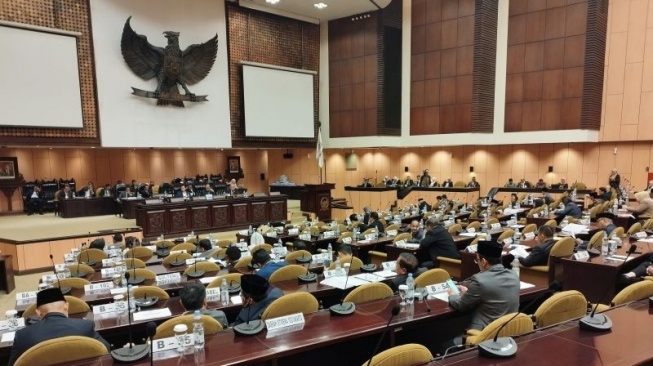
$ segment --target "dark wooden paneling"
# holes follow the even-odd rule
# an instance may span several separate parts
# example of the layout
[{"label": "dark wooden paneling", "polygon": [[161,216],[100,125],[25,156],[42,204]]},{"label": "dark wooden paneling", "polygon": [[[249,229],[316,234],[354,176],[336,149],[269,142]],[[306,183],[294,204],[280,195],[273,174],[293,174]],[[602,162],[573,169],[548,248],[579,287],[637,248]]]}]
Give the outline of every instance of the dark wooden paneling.
[{"label": "dark wooden paneling", "polygon": [[432,79],[424,81],[424,106],[429,107],[438,106],[440,103],[440,79]]},{"label": "dark wooden paneling", "polygon": [[250,206],[250,217],[253,222],[263,222],[269,220],[268,203],[266,202],[253,202]]},{"label": "dark wooden paneling", "polygon": [[509,16],[506,93],[505,131],[509,132],[583,128],[598,129],[600,125],[605,55],[605,42],[607,22],[607,0],[525,0],[510,2]]},{"label": "dark wooden paneling", "polygon": [[284,221],[288,218],[286,216],[287,214],[287,205],[286,201],[270,201],[270,221]]},{"label": "dark wooden paneling", "polygon": [[212,223],[214,227],[219,228],[226,227],[230,226],[231,221],[230,216],[230,209],[228,205],[213,205],[212,208]]},{"label": "dark wooden paneling", "polygon": [[207,229],[211,227],[211,223],[210,218],[211,220],[210,209],[208,205],[203,207],[193,207],[191,210],[191,224],[194,229],[197,228],[201,230]]},{"label": "dark wooden paneling", "polygon": [[176,209],[172,209],[168,211],[171,232],[190,232],[191,222],[189,210],[186,208],[180,208]]},{"label": "dark wooden paneling", "polygon": [[232,205],[232,217],[234,225],[245,225],[253,221],[249,217],[248,203],[238,203]]}]

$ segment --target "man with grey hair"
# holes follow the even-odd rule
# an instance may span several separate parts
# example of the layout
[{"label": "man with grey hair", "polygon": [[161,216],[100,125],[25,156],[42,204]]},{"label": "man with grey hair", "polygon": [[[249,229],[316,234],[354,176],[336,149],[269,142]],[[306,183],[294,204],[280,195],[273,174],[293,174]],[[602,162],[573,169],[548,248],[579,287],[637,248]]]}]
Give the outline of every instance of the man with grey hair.
[{"label": "man with grey hair", "polygon": [[424,238],[420,242],[420,248],[423,248],[428,251],[431,262],[426,262],[422,263],[422,266],[429,268],[437,267],[437,257],[440,256],[455,259],[460,259],[461,256],[451,235],[443,226],[437,218],[433,217],[427,220]]}]

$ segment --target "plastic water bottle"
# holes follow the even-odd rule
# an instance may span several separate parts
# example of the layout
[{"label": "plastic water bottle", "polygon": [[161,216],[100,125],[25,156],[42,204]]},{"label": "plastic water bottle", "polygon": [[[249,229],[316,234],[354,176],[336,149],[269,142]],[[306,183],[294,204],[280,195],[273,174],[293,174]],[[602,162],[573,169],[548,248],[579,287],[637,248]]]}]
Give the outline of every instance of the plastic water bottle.
[{"label": "plastic water bottle", "polygon": [[613,204],[612,211],[613,209],[613,214],[617,215],[618,211],[618,203],[616,199]]},{"label": "plastic water bottle", "polygon": [[544,213],[544,217],[548,217],[549,215],[549,209],[547,204],[545,202],[543,212]]},{"label": "plastic water bottle", "polygon": [[601,253],[602,257],[603,255],[604,257],[609,255],[609,244],[607,234],[604,232],[602,240]]},{"label": "plastic water bottle", "polygon": [[515,273],[519,279],[520,277],[520,270],[519,261],[517,257],[516,256],[512,262],[512,268]]},{"label": "plastic water bottle", "polygon": [[516,227],[513,237],[513,243],[515,244],[519,244],[521,236],[521,234],[518,227],[517,229]]},{"label": "plastic water bottle", "polygon": [[414,283],[413,274],[409,273],[407,278],[406,281],[407,290],[406,295],[406,303],[409,304],[413,304],[414,300]]},{"label": "plastic water bottle", "polygon": [[201,316],[200,310],[195,310],[193,318],[193,330],[194,346],[195,350],[200,350],[204,348],[205,342],[205,338],[203,324]]},{"label": "plastic water bottle", "polygon": [[328,259],[329,261],[333,260],[333,252],[332,245],[330,242],[327,247],[327,251]]},{"label": "plastic water bottle", "polygon": [[342,269],[341,265],[340,258],[338,257],[335,262],[335,268],[336,276],[341,276],[342,274]]},{"label": "plastic water bottle", "polygon": [[221,305],[226,307],[229,303],[229,291],[227,283],[226,278],[223,278],[222,281],[220,288],[220,295]]},{"label": "plastic water bottle", "polygon": [[129,299],[129,311],[130,313],[134,313],[136,309],[136,306],[134,294],[132,285],[128,285]]},{"label": "plastic water bottle", "polygon": [[252,235],[253,234],[253,230],[252,225],[249,225],[248,232],[249,235]]}]

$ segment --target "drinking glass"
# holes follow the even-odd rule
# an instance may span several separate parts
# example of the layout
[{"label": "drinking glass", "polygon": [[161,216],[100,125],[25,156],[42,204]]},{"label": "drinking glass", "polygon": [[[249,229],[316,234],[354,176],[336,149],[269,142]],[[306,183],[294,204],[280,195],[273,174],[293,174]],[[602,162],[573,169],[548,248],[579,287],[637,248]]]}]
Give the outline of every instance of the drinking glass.
[{"label": "drinking glass", "polygon": [[173,328],[175,336],[175,337],[177,341],[177,352],[182,354],[185,353],[186,349],[186,342],[187,326],[184,324],[178,324]]},{"label": "drinking glass", "polygon": [[17,310],[7,310],[5,313],[5,318],[7,322],[8,328],[9,331],[13,331],[17,329],[18,327],[18,323]]},{"label": "drinking glass", "polygon": [[122,275],[120,274],[114,274],[112,278],[113,283],[115,288],[119,288],[121,285],[122,279]]},{"label": "drinking glass", "polygon": [[401,305],[405,305],[406,303],[405,301],[407,293],[408,287],[407,285],[403,284],[404,285],[399,285],[398,290],[399,288],[399,293],[401,300],[400,306]]}]

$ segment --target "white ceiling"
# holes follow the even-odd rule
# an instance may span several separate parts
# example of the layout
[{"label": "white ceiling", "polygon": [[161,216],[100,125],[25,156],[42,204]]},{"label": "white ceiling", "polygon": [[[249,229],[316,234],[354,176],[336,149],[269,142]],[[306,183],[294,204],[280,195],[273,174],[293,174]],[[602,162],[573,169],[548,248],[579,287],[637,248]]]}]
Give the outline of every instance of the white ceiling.
[{"label": "white ceiling", "polygon": [[[379,10],[371,0],[280,0],[276,5],[269,4],[264,0],[239,0],[239,5],[288,17],[305,18],[301,20],[311,21],[315,23],[347,17],[353,15]],[[374,0],[380,7],[384,8],[389,4],[391,0]],[[321,10],[316,8],[313,4],[322,2],[328,6]]]}]

